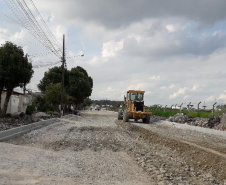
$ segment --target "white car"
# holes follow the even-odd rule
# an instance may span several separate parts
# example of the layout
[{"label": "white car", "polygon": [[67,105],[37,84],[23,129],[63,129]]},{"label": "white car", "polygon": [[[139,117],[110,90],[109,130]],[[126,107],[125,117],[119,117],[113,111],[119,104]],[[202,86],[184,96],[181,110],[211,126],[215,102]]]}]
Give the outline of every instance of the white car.
[{"label": "white car", "polygon": [[100,110],[100,106],[95,106],[95,110],[99,110],[98,111]]}]

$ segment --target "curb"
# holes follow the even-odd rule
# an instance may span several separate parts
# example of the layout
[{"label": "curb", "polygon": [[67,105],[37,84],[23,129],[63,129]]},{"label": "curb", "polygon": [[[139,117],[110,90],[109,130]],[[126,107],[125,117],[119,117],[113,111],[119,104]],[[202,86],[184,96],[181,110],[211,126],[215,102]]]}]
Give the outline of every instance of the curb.
[{"label": "curb", "polygon": [[45,120],[33,123],[23,126],[18,127],[3,131],[0,132],[0,142],[3,141],[14,138],[23,134],[30,132],[32,130],[38,129],[42,127],[47,126],[56,122],[60,120],[57,118],[52,118],[54,119]]}]

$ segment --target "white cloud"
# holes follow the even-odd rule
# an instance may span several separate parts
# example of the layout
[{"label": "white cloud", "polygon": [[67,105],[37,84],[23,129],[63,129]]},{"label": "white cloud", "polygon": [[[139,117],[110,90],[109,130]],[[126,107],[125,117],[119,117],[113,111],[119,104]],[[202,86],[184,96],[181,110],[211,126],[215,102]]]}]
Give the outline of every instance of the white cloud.
[{"label": "white cloud", "polygon": [[104,59],[103,61],[100,57],[97,56],[96,56],[92,57],[92,58],[89,62],[90,65],[96,65],[104,63]]},{"label": "white cloud", "polygon": [[170,95],[169,98],[172,99],[178,98],[180,96],[184,95],[186,92],[187,88],[185,87],[183,88],[181,88],[176,92]]},{"label": "white cloud", "polygon": [[210,96],[205,99],[207,103],[208,102],[212,102],[216,100],[217,99],[213,96]]},{"label": "white cloud", "polygon": [[131,79],[130,81],[129,79],[129,85],[127,86],[127,90],[142,90],[147,91],[149,89],[150,85],[149,83],[145,82],[143,82],[140,78],[139,80],[135,80]]},{"label": "white cloud", "polygon": [[172,89],[176,86],[173,84],[172,84],[168,86],[161,86],[160,89],[162,90],[166,90],[169,89],[167,90]]},{"label": "white cloud", "polygon": [[160,80],[160,76],[159,75],[157,76],[153,76],[149,78],[151,81],[159,81]]},{"label": "white cloud", "polygon": [[166,25],[166,28],[168,32],[175,32],[176,30],[175,26],[171,24],[167,24],[169,25]]},{"label": "white cloud", "polygon": [[164,90],[168,87],[164,86],[161,86],[160,89],[162,90]]},{"label": "white cloud", "polygon": [[172,84],[169,86],[169,89],[173,89],[175,86],[176,85]]},{"label": "white cloud", "polygon": [[193,92],[199,91],[200,87],[199,85],[193,85],[191,89],[191,91],[195,91]]},{"label": "white cloud", "polygon": [[107,58],[111,57],[115,57],[118,51],[121,51],[119,50],[123,49],[123,41],[121,41],[117,42],[112,40],[104,43],[103,42],[102,53],[102,57]]},{"label": "white cloud", "polygon": [[106,92],[110,93],[109,92],[111,93],[116,91],[114,90],[116,89],[111,88],[113,87],[108,87],[106,90]]},{"label": "white cloud", "polygon": [[222,101],[226,102],[226,94],[222,94],[224,93],[220,94],[218,98],[220,100],[224,100]]}]

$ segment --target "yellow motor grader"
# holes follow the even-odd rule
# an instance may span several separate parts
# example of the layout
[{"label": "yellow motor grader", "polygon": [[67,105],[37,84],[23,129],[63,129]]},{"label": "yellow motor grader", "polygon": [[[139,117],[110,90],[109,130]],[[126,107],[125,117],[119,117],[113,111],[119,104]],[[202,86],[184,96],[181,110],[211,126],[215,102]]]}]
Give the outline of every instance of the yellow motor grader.
[{"label": "yellow motor grader", "polygon": [[142,119],[143,123],[150,123],[150,116],[153,114],[150,112],[145,112],[144,103],[144,95],[145,91],[135,90],[128,90],[126,96],[124,96],[124,102],[123,109],[119,109],[118,114],[118,120],[122,120],[125,122],[129,122],[129,119],[133,119],[136,121],[138,121],[140,119]]}]

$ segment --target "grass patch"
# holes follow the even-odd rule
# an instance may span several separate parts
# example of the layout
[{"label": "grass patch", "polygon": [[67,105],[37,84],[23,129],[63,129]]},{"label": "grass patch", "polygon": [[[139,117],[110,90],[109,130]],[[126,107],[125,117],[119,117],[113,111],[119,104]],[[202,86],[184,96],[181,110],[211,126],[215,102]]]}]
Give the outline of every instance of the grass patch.
[{"label": "grass patch", "polygon": [[[173,116],[178,113],[179,113],[181,112],[179,110],[171,109],[173,110],[167,109],[168,110],[160,109],[152,109],[148,108],[150,109],[145,109],[149,112],[152,112],[152,114],[157,116],[168,117]],[[205,118],[209,118],[213,116],[211,111],[202,111],[204,110],[197,112],[199,111],[194,111],[182,110],[181,113],[185,114],[186,115],[191,118],[197,118],[195,117]],[[223,114],[223,112],[221,111],[215,111],[214,116],[219,116]]]}]

